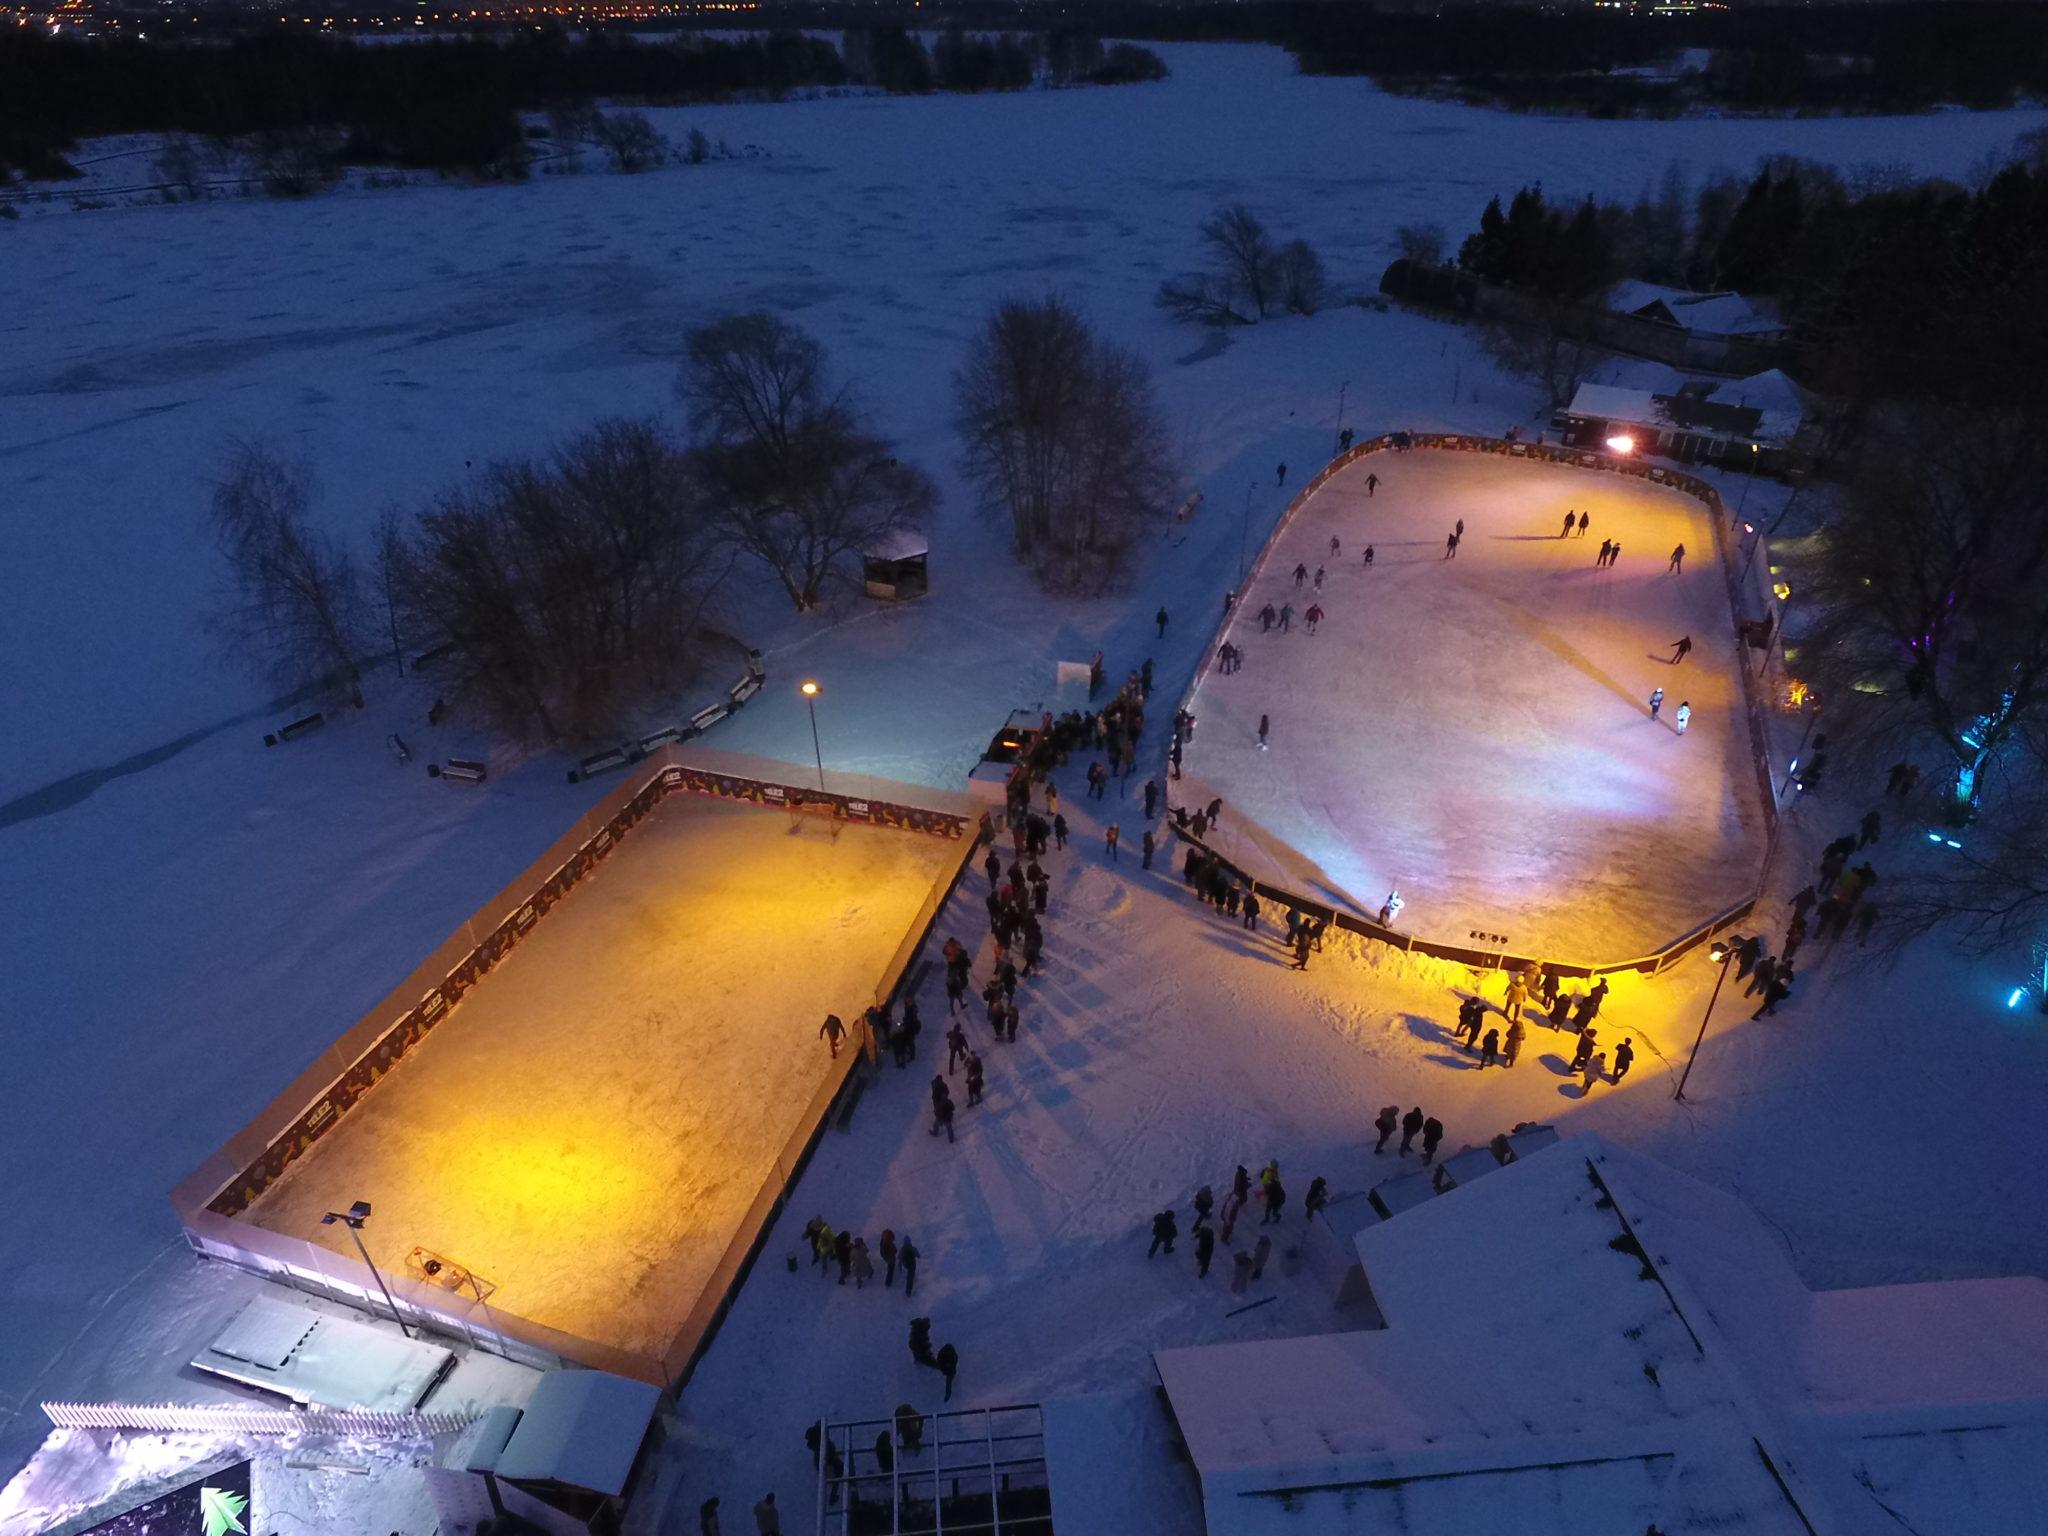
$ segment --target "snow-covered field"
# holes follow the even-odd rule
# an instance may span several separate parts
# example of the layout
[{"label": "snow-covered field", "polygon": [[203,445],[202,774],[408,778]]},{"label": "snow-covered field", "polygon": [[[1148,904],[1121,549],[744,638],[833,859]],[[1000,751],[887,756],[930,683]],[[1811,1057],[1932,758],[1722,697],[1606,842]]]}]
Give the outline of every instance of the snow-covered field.
[{"label": "snow-covered field", "polygon": [[[1727,592],[1704,507],[1692,497],[1633,478],[1488,455],[1421,451],[1367,455],[1323,485],[1286,525],[1239,604],[1228,637],[1245,659],[1230,673],[1212,665],[1191,705],[1198,724],[1173,800],[1197,809],[1219,795],[1228,806],[1212,843],[1248,870],[1309,897],[1334,896],[1370,916],[1396,886],[1409,902],[1400,926],[1439,941],[1589,963],[1613,963],[1651,953],[1752,893],[1766,835],[1748,740]],[[1559,537],[1568,510],[1590,516],[1584,536]],[[1612,567],[1594,565],[1604,539],[1623,545]],[[1696,649],[1673,666],[1673,642],[1689,634]],[[1465,526],[1455,558],[1446,558],[1446,535]],[[1666,690],[1660,718],[1649,718],[1652,689]],[[1677,734],[1674,714],[1690,702],[1688,731]],[[1293,610],[1268,629],[1262,610]],[[1680,544],[1689,556],[1678,572],[1668,562]],[[1312,634],[1304,616],[1318,606],[1325,614]],[[1505,936],[1506,944],[1472,940],[1473,931]],[[1272,725],[1266,748],[1257,739],[1261,716]]]},{"label": "snow-covered field", "polygon": [[319,1224],[322,1214],[369,1196],[378,1216],[366,1235],[373,1261],[400,1273],[414,1244],[454,1259],[495,1284],[494,1307],[575,1335],[659,1360],[754,1200],[827,1069],[819,1020],[857,1014],[958,845],[924,836],[678,795],[669,799],[411,1054],[252,1208],[256,1224],[352,1252],[346,1233]]},{"label": "snow-covered field", "polygon": [[[190,1264],[163,1194],[550,841],[596,793],[501,746],[481,791],[435,784],[385,754],[384,733],[415,730],[428,700],[373,677],[371,709],[285,751],[260,748],[266,689],[218,665],[203,622],[216,565],[202,532],[206,482],[229,435],[273,435],[315,462],[328,526],[361,541],[385,502],[413,506],[472,462],[537,450],[605,413],[667,413],[683,325],[740,304],[780,308],[817,333],[866,388],[879,426],[941,478],[931,597],[905,609],[851,602],[802,620],[735,589],[729,618],[768,654],[769,686],[712,744],[803,763],[812,745],[795,678],[816,674],[827,765],[954,788],[1007,710],[1051,695],[1054,662],[1106,648],[1113,674],[1151,655],[1164,697],[1180,696],[1236,569],[1243,488],[1329,451],[1343,382],[1352,426],[1499,430],[1538,404],[1492,369],[1464,330],[1350,307],[1213,338],[1168,324],[1149,304],[1159,277],[1192,263],[1195,223],[1234,198],[1319,244],[1338,282],[1370,288],[1407,221],[1468,229],[1487,198],[1539,177],[1551,193],[1631,196],[1674,158],[1701,174],[1780,152],[1959,175],[2048,113],[1848,121],[1611,123],[1514,117],[1382,96],[1365,81],[1300,79],[1274,50],[1181,47],[1162,86],[993,98],[863,99],[662,113],[768,156],[653,175],[40,216],[0,225],[0,798],[0,948],[7,1072],[0,1074],[0,1468],[16,1465],[41,1436],[40,1398],[191,1391],[175,1373],[248,1278]],[[1581,1104],[1532,1052],[1515,1073],[1470,1071],[1442,1041],[1460,974],[1333,952],[1296,977],[1125,864],[1103,869],[1081,816],[1082,850],[1061,866],[1047,978],[1025,997],[1026,1033],[952,1149],[925,1136],[919,1088],[890,1079],[810,1168],[790,1213],[917,1231],[940,1336],[960,1342],[967,1402],[1142,1380],[1150,1345],[1231,1335],[1186,1270],[1139,1259],[1149,1211],[1270,1151],[1352,1193],[1369,1175],[1358,1139],[1381,1102],[1426,1102],[1462,1141],[1532,1114],[1569,1114],[1755,1200],[1816,1284],[2048,1267],[2031,1174],[2048,1082],[2038,1018],[1999,1011],[2006,975],[1927,946],[1886,975],[1844,959],[1815,965],[1781,1018],[1749,1027],[1725,998],[1684,1107],[1672,1106],[1648,1054],[1630,1084]],[[1052,603],[1028,588],[953,476],[947,378],[986,304],[1058,287],[1149,359],[1204,510],[1142,554],[1128,598]],[[670,1487],[802,1502],[802,1416],[875,1410],[937,1381],[910,1371],[894,1298],[840,1292],[761,1265],[685,1396],[689,1434]],[[1710,979],[1705,961],[1656,983],[1625,982],[1608,1008],[1667,1055],[1687,1045]],[[1796,813],[1783,870],[1864,808],[1846,783]],[[1323,1326],[1306,1289],[1229,1328]],[[1249,513],[1255,548],[1286,494],[1261,488]],[[1177,621],[1155,642],[1149,616],[1163,601]]]}]

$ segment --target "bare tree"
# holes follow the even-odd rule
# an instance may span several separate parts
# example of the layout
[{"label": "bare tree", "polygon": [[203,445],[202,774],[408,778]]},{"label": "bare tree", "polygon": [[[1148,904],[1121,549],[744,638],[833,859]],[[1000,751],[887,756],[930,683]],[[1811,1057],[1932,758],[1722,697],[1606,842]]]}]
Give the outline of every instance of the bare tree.
[{"label": "bare tree", "polygon": [[956,376],[957,424],[963,443],[963,466],[988,512],[1008,518],[1015,549],[1050,587],[1098,590],[1117,578],[1132,543],[1160,514],[1172,484],[1165,438],[1142,361],[1097,337],[1077,310],[1059,298],[1003,301],[990,316]]},{"label": "bare tree", "polygon": [[154,172],[160,178],[168,200],[196,201],[205,198],[207,190],[202,154],[195,140],[186,133],[172,132],[163,135],[153,165]]},{"label": "bare tree", "polygon": [[817,605],[826,582],[883,534],[928,523],[937,495],[925,474],[895,457],[889,443],[865,429],[851,392],[831,382],[819,343],[772,313],[757,311],[723,317],[689,333],[677,390],[691,412],[693,432],[690,466],[718,525],[734,543],[770,567],[799,612]]},{"label": "bare tree", "polygon": [[211,498],[211,525],[228,566],[229,594],[215,625],[228,642],[282,688],[333,690],[362,705],[357,657],[364,625],[358,573],[345,551],[309,526],[312,474],[305,464],[285,460],[274,448],[240,441],[230,448],[227,464]]},{"label": "bare tree", "polygon": [[630,174],[641,172],[666,160],[670,153],[670,144],[653,126],[643,113],[627,110],[616,110],[610,113],[597,115],[592,130],[593,139],[606,153],[614,171]]},{"label": "bare tree", "polygon": [[652,697],[664,696],[694,671],[701,614],[714,586],[707,531],[700,521],[680,449],[652,423],[611,420],[583,433],[546,462],[516,461],[491,466],[466,485],[437,499],[393,554],[394,582],[409,632],[451,644],[450,693],[510,733],[551,742],[618,728]]},{"label": "bare tree", "polygon": [[261,131],[248,140],[245,151],[251,171],[271,196],[282,198],[306,197],[326,189],[342,175],[337,156],[341,144],[335,131],[322,125],[308,124]]},{"label": "bare tree", "polygon": [[1303,240],[1295,239],[1282,246],[1274,257],[1274,274],[1280,303],[1290,314],[1313,315],[1324,305],[1327,286],[1323,264],[1314,250]]},{"label": "bare tree", "polygon": [[1518,314],[1495,314],[1481,330],[1482,344],[1504,371],[1533,383],[1544,392],[1546,408],[1554,410],[1565,405],[1606,354],[1587,338],[1595,307],[1592,303],[1544,295],[1532,296]]},{"label": "bare tree", "polygon": [[1242,204],[1224,208],[1200,225],[1200,236],[1220,265],[1222,277],[1228,285],[1240,293],[1255,319],[1265,318],[1278,288],[1275,266],[1276,251],[1265,225]]},{"label": "bare tree", "polygon": [[1234,287],[1216,274],[1196,272],[1165,280],[1157,293],[1156,302],[1176,319],[1211,325],[1250,324],[1254,317],[1239,310]]},{"label": "bare tree", "polygon": [[1440,266],[1444,263],[1447,240],[1446,233],[1439,223],[1416,224],[1397,227],[1396,237],[1402,256],[1417,268],[1426,270]]},{"label": "bare tree", "polygon": [[1887,747],[1935,749],[1947,765],[1951,816],[1960,821],[1976,814],[1993,767],[2048,711],[2048,453],[2031,412],[2018,406],[1929,404],[1888,422],[1882,446],[1872,448],[1829,530],[1812,597],[1818,616],[1802,648],[1825,694],[1857,700],[1856,729]]}]

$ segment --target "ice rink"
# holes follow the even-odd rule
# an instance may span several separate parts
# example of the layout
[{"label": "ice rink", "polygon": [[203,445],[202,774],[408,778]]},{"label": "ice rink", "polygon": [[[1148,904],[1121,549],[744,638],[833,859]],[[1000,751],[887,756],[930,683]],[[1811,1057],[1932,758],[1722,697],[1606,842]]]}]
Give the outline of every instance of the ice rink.
[{"label": "ice rink", "polygon": [[[1245,653],[1233,674],[1211,666],[1191,705],[1198,722],[1175,804],[1226,803],[1216,845],[1257,875],[1375,913],[1392,887],[1407,899],[1399,926],[1439,940],[1467,943],[1472,932],[1506,935],[1506,948],[1574,961],[1616,962],[1657,948],[1751,891],[1766,835],[1748,745],[1728,600],[1705,509],[1690,497],[1637,479],[1482,454],[1424,451],[1370,454],[1328,482],[1283,528],[1241,601],[1227,639]],[[1293,606],[1290,629],[1262,630],[1261,609]],[[1585,536],[1558,537],[1567,509],[1591,514]],[[1623,546],[1612,568],[1594,564],[1606,538]],[[1455,559],[1445,559],[1446,538],[1461,518],[1466,526]],[[1673,642],[1689,634],[1696,649],[1673,666]],[[1683,701],[1693,706],[1689,730],[1678,735],[1674,715]],[[1327,614],[1311,635],[1303,616],[1318,602]],[[1647,699],[1663,687],[1662,718],[1651,720]],[[1267,750],[1256,739],[1261,714],[1271,718]],[[1681,573],[1667,568],[1679,543],[1688,551]]]},{"label": "ice rink", "polygon": [[827,1068],[821,1018],[862,1008],[937,876],[960,850],[952,841],[679,795],[667,799],[406,1059],[260,1201],[246,1219],[348,1252],[346,1231],[318,1225],[321,1214],[367,1198],[376,1212],[364,1235],[376,1263],[399,1271],[414,1244],[445,1255],[499,1286],[493,1306],[585,1338],[658,1355],[694,1301]]}]

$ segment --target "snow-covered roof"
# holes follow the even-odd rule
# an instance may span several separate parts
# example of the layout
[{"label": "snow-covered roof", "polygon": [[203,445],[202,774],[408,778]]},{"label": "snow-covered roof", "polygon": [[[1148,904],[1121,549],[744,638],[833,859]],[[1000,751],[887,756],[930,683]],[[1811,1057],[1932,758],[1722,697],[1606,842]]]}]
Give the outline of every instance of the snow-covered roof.
[{"label": "snow-covered roof", "polygon": [[929,553],[929,538],[923,531],[909,529],[889,529],[878,534],[864,547],[863,554],[866,559],[889,561],[909,559]]},{"label": "snow-covered roof", "polygon": [[549,1481],[611,1496],[623,1492],[661,1394],[655,1386],[598,1371],[566,1370],[550,1374],[540,1381],[496,1463],[499,1476],[519,1481]]},{"label": "snow-covered roof", "polygon": [[1749,299],[1731,291],[1705,292],[1688,290],[1629,279],[1618,284],[1609,292],[1607,303],[1610,310],[1666,323],[1703,335],[1730,336],[1777,334],[1785,327],[1764,301]]},{"label": "snow-covered roof", "polygon": [[1590,382],[1579,385],[1565,414],[1615,423],[1639,424],[1666,431],[1684,431],[1773,446],[1788,445],[1799,431],[1808,407],[1800,387],[1780,370],[1773,369],[1736,381],[1692,380],[1670,390],[1659,391]]},{"label": "snow-covered roof", "polygon": [[[1157,1352],[1156,1365],[1203,1485],[1208,1536],[1263,1536],[1270,1531],[1454,1533],[1509,1530],[1534,1536],[1587,1530],[1746,1533],[1858,1533],[1880,1513],[1857,1478],[1866,1439],[1901,1423],[1845,1416],[1815,1396],[1823,1382],[1844,1402],[1878,1399],[1856,1372],[1883,1372],[1891,1414],[1910,1402],[1914,1432],[1950,1436],[2003,1423],[2048,1423],[2048,1283],[2027,1278],[1959,1291],[1958,1352],[1977,1361],[2001,1327],[2031,1334],[2018,1362],[1943,1367],[1939,1342],[1891,1350],[1886,1341],[1946,1307],[1942,1285],[1820,1299],[1800,1285],[1778,1238],[1736,1199],[1592,1136],[1574,1137],[1358,1234],[1356,1246],[1386,1329]],[[2026,1463],[2018,1448],[1980,1457],[1972,1488]]]}]

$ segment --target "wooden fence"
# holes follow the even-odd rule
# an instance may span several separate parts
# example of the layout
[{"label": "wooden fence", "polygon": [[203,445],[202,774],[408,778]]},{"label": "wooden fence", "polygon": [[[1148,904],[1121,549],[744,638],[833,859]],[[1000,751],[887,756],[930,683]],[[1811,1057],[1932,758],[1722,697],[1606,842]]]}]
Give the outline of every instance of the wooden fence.
[{"label": "wooden fence", "polygon": [[44,1402],[41,1408],[52,1424],[60,1427],[228,1435],[292,1435],[323,1433],[373,1439],[424,1439],[461,1430],[477,1416],[462,1412],[406,1412],[314,1409],[303,1410],[271,1409],[239,1404],[176,1404],[138,1405],[110,1402]]}]

